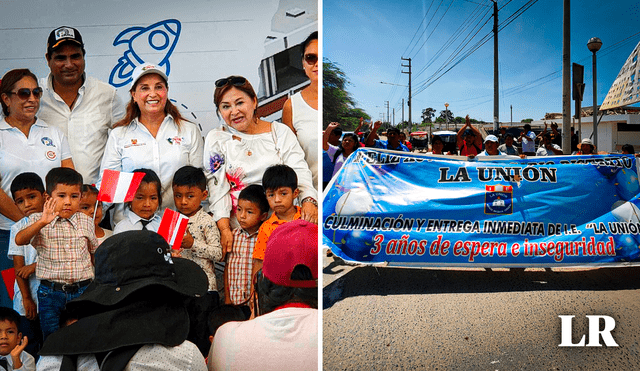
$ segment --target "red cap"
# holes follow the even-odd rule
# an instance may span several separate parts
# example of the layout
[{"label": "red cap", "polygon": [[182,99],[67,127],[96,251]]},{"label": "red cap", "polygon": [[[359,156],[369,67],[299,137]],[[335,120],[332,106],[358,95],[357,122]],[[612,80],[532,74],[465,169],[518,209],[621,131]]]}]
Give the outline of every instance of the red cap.
[{"label": "red cap", "polygon": [[[272,282],[280,286],[304,288],[312,288],[317,287],[318,269],[318,225],[299,219],[284,224],[275,229],[268,240],[263,263],[262,271],[264,276]],[[303,265],[308,267],[312,273],[313,280],[291,280],[291,274],[297,265]]]}]

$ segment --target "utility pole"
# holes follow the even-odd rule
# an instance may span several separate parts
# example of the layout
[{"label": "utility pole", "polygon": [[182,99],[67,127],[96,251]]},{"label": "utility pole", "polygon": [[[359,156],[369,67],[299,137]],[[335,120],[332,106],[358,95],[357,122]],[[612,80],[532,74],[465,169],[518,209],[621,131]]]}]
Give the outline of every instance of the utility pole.
[{"label": "utility pole", "polygon": [[402,73],[405,73],[409,75],[409,82],[408,87],[409,91],[408,98],[408,119],[409,127],[412,127],[412,116],[411,118],[412,112],[411,114],[412,109],[411,104],[411,58],[406,59],[401,57],[401,61],[402,60],[408,61],[408,65],[401,64],[402,67],[408,67],[408,72],[402,71]]},{"label": "utility pole", "polygon": [[563,9],[563,37],[562,78],[562,86],[563,90],[562,95],[562,119],[563,117],[562,133],[563,153],[566,155],[571,153],[570,137],[571,117],[571,76],[570,53],[570,0],[564,0]]},{"label": "utility pole", "polygon": [[404,97],[402,100],[402,120],[404,123]]},{"label": "utility pole", "polygon": [[495,133],[497,133],[499,129],[499,87],[498,64],[498,11],[497,0],[493,0],[494,16],[494,23],[493,27],[494,39],[494,115],[493,128]]},{"label": "utility pole", "polygon": [[390,123],[389,110],[389,101],[385,101],[385,103],[387,110],[387,122]]},{"label": "utility pole", "polygon": [[512,126],[513,121],[513,117],[512,110],[513,108],[511,104],[510,106],[511,117],[510,120],[510,126]]},{"label": "utility pole", "polygon": [[602,42],[599,38],[595,37],[589,40],[588,45],[589,50],[593,53],[592,61],[593,75],[593,134],[593,143],[597,150],[598,142],[598,135],[597,126],[598,122],[597,118],[598,114],[597,97],[597,83],[596,52],[602,47]]},{"label": "utility pole", "polygon": [[393,126],[395,126],[395,108],[392,110],[393,114]]}]

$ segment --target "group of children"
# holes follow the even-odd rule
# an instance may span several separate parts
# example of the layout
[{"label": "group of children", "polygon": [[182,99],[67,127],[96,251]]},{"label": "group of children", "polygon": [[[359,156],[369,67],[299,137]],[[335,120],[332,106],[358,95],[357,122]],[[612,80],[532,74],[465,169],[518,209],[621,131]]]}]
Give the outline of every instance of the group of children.
[{"label": "group of children", "polygon": [[[53,168],[46,176],[45,185],[36,173],[23,173],[16,177],[11,186],[11,192],[16,205],[26,216],[11,228],[9,258],[13,258],[16,275],[14,307],[21,317],[19,325],[27,337],[13,345],[7,354],[4,343],[0,335],[0,357],[18,352],[18,358],[28,343],[27,351],[35,355],[41,341],[59,328],[66,303],[82,294],[93,278],[93,255],[100,243],[111,235],[125,231],[145,229],[157,231],[161,221],[161,182],[156,173],[148,169],[135,170],[145,174],[132,200],[126,203],[125,218],[116,224],[112,231],[98,226],[103,217],[103,204],[97,201],[98,191],[95,186],[83,184],[81,175],[71,168]],[[300,207],[293,204],[298,195],[297,176],[293,169],[285,165],[275,165],[266,169],[261,185],[248,185],[239,195],[235,213],[239,226],[233,230],[233,250],[224,255],[215,219],[201,207],[207,197],[206,178],[202,169],[186,166],[175,172],[172,185],[175,209],[189,218],[188,226],[179,251],[172,254],[195,261],[207,275],[209,282],[209,294],[188,304],[192,325],[192,340],[206,355],[210,339],[212,316],[225,311],[221,304],[214,262],[225,261],[224,278],[224,304],[242,312],[246,320],[251,317],[252,277],[261,267],[267,240],[276,227],[286,222],[300,218]],[[0,326],[4,321],[0,315]]]}]

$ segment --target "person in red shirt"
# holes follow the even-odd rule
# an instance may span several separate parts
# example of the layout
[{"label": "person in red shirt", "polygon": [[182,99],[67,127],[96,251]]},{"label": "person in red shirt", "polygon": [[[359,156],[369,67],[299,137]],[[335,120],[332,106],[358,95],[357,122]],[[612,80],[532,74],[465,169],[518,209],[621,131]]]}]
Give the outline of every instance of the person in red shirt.
[{"label": "person in red shirt", "polygon": [[475,156],[482,151],[482,136],[478,129],[471,125],[469,116],[467,114],[465,125],[458,131],[457,136],[457,145],[459,149],[459,154],[462,156]]}]

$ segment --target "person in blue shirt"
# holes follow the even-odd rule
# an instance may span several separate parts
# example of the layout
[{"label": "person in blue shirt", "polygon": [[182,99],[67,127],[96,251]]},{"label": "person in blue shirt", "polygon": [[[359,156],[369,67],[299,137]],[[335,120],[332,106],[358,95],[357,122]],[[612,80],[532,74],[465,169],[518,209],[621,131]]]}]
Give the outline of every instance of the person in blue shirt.
[{"label": "person in blue shirt", "polygon": [[478,154],[478,156],[489,156],[506,155],[498,149],[499,139],[494,135],[488,135],[485,139],[484,144],[485,146],[485,150]]},{"label": "person in blue shirt", "polygon": [[387,141],[373,139],[375,138],[375,134],[382,124],[382,121],[376,121],[371,132],[367,138],[365,145],[368,147],[373,147],[383,149],[387,149],[399,151],[404,151],[409,152],[408,148],[400,142],[400,131],[397,127],[392,127],[388,129],[386,134],[387,138]]}]

